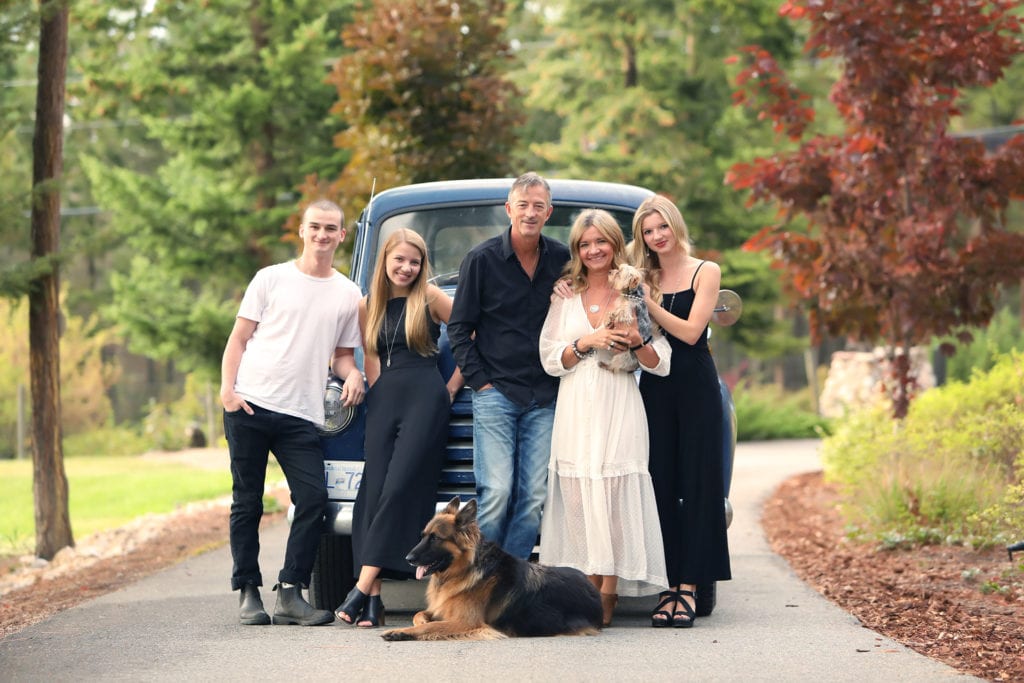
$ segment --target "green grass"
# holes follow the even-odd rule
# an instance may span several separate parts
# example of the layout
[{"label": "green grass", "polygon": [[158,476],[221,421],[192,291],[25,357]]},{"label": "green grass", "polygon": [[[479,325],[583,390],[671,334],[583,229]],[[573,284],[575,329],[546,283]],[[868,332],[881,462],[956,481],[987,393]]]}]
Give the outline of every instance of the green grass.
[{"label": "green grass", "polygon": [[[119,527],[142,515],[167,513],[194,501],[208,500],[230,495],[232,478],[226,466],[223,470],[202,469],[183,464],[155,461],[138,457],[111,456],[65,458],[65,469],[69,482],[69,500],[72,529],[75,539],[81,539],[95,532]],[[31,553],[35,543],[34,509],[31,460],[0,460],[0,554]],[[283,476],[272,458],[267,482],[282,481]]]}]

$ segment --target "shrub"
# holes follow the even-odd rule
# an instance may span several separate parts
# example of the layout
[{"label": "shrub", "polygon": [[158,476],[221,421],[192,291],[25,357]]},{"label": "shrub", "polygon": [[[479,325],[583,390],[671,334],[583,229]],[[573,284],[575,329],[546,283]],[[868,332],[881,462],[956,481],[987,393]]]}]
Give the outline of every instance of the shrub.
[{"label": "shrub", "polygon": [[[114,363],[104,358],[103,348],[113,340],[110,330],[97,330],[89,320],[64,312],[64,327],[60,340],[60,370],[62,427],[65,436],[72,436],[101,428],[111,418],[112,410],[107,391],[118,378],[119,370]],[[0,299],[0,386],[6,389],[0,396],[0,436],[0,456],[11,456],[17,451],[17,386],[24,386],[26,433],[25,451],[29,450],[31,407],[29,368],[28,309],[26,298],[12,303],[9,299]]]},{"label": "shrub", "polygon": [[[201,430],[206,445],[214,445],[213,441],[218,435],[205,434],[206,411],[211,408],[219,413],[220,405],[213,397],[212,390],[207,382],[202,381],[196,374],[190,374],[186,378],[182,396],[172,403],[167,404],[152,402],[144,420],[143,431],[149,447],[158,450],[180,450],[197,444],[189,443],[193,432],[197,429]],[[206,406],[207,401],[217,404],[211,407]]]},{"label": "shrub", "polygon": [[738,385],[733,394],[737,418],[737,441],[801,438],[816,438],[828,433],[830,427],[827,419],[819,416],[808,407],[809,399],[800,394],[782,392],[774,387],[743,385]]},{"label": "shrub", "polygon": [[86,456],[132,456],[141,454],[150,449],[148,441],[134,428],[127,426],[112,426],[72,435],[66,436],[63,441],[64,454],[69,457]]},{"label": "shrub", "polygon": [[975,372],[968,383],[954,382],[924,393],[913,403],[905,420],[895,423],[880,410],[864,411],[839,420],[832,436],[824,441],[822,455],[827,478],[842,487],[847,517],[871,535],[891,545],[891,539],[907,539],[918,542],[963,542],[981,546],[1007,541],[1024,528],[1024,409],[1024,353],[1014,352],[999,359],[989,372]]},{"label": "shrub", "polygon": [[970,380],[973,372],[990,370],[1001,356],[1013,350],[1024,350],[1024,334],[1019,317],[1007,308],[1002,308],[995,314],[986,328],[970,328],[973,339],[969,344],[960,344],[953,338],[945,338],[936,343],[947,342],[955,344],[957,348],[956,353],[946,361],[946,370],[947,380],[958,380],[964,382]]}]

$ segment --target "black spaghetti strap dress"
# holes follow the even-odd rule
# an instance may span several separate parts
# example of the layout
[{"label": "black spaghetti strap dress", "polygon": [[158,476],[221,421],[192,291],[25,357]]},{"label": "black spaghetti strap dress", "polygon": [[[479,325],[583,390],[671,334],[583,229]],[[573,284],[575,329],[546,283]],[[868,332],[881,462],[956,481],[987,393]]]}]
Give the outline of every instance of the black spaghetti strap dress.
[{"label": "black spaghetti strap dress", "polygon": [[[665,332],[672,349],[670,374],[664,378],[641,372],[640,389],[646,411],[650,441],[649,470],[652,477],[665,549],[667,576],[670,587],[682,584],[703,584],[731,578],[724,505],[724,490],[722,452],[724,418],[717,370],[709,349],[705,330],[699,340],[691,345]],[[688,290],[662,294],[662,306],[676,317],[687,319],[695,298],[693,289],[696,272]]]},{"label": "black spaghetti strap dress", "polygon": [[[445,455],[450,406],[446,384],[439,370],[437,354],[425,358],[407,347],[404,328],[406,297],[389,300],[377,347],[381,364],[380,375],[366,396],[367,407],[364,470],[354,507],[352,540],[356,575],[362,565],[382,567],[381,578],[411,579],[413,570],[404,557],[418,541],[423,528],[435,511],[437,486]],[[428,315],[430,336],[436,344],[441,329]]]}]

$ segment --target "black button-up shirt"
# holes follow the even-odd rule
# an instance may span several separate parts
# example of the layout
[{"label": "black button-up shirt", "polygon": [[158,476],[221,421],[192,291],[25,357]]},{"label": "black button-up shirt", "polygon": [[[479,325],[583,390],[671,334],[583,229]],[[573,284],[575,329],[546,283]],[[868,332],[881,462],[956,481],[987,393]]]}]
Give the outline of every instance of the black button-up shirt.
[{"label": "black button-up shirt", "polygon": [[541,235],[539,261],[532,281],[522,267],[511,245],[511,227],[505,232],[478,245],[468,253],[461,264],[457,289],[447,330],[455,358],[468,385],[476,391],[490,382],[510,400],[525,408],[533,401],[542,406],[552,403],[557,395],[558,379],[547,374],[541,365],[539,351],[539,338],[549,307],[553,288],[571,254],[564,244]]}]

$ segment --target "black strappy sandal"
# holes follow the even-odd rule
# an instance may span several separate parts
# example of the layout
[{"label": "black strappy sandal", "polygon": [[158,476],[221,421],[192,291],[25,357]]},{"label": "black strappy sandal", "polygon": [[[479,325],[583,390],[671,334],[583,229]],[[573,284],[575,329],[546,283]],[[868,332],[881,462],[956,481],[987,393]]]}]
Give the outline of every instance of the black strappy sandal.
[{"label": "black strappy sandal", "polygon": [[679,599],[677,593],[673,591],[666,591],[659,594],[660,601],[651,615],[651,626],[655,628],[662,628],[672,626],[672,613],[666,608],[671,605]]},{"label": "black strappy sandal", "polygon": [[683,609],[676,609],[672,615],[672,626],[676,628],[690,628],[694,626],[696,615],[694,608],[685,600],[683,596],[687,596],[696,599],[695,591],[679,590],[676,594],[679,598],[677,602]]},{"label": "black strappy sandal", "polygon": [[[353,587],[341,605],[335,609],[335,615],[339,620],[349,624],[355,624],[364,608],[370,596],[360,591],[357,587]],[[343,612],[349,619],[342,617]]]}]

